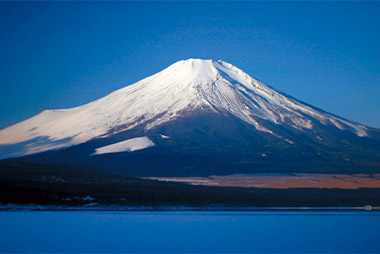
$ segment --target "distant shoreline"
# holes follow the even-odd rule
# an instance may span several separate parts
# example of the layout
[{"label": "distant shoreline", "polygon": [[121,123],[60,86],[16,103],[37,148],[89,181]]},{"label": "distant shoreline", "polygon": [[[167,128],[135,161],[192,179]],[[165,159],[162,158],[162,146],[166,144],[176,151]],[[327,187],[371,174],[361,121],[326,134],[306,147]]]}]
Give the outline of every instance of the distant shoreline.
[{"label": "distant shoreline", "polygon": [[[370,210],[380,206],[380,185],[376,189],[376,183],[380,181],[380,175],[356,175],[352,176],[336,175],[321,176],[317,175],[294,174],[283,177],[276,175],[257,175],[244,177],[240,175],[230,176],[214,176],[211,180],[221,184],[214,186],[191,185],[185,183],[142,179],[94,171],[44,165],[13,162],[1,162],[0,167],[0,210],[114,210],[119,211],[140,210],[144,211],[155,210],[193,210],[216,211],[223,210],[296,209],[301,210],[322,208],[327,209],[365,209]],[[342,189],[336,188],[343,185],[357,186],[360,182],[369,184],[373,188]],[[308,183],[315,188],[293,188],[301,182]],[[264,183],[271,185],[258,188],[253,186]],[[247,185],[252,185],[249,189],[234,184]],[[334,188],[326,188],[327,182]],[[277,189],[272,187],[288,187],[283,189]],[[326,176],[332,179],[325,180]]]},{"label": "distant shoreline", "polygon": [[105,211],[114,212],[198,212],[257,212],[266,211],[281,212],[304,211],[353,211],[380,212],[380,207],[376,206],[350,207],[211,207],[196,207],[174,206],[151,207],[147,206],[141,206],[137,207],[131,206],[97,206],[89,207],[77,206],[79,207],[71,206],[53,206],[31,205],[23,205],[9,204],[9,205],[0,205],[0,212],[9,211],[80,211],[97,211],[101,212]]},{"label": "distant shoreline", "polygon": [[254,174],[215,175],[212,175],[208,177],[143,177],[142,179],[162,181],[163,182],[175,182],[184,183],[192,185],[223,187],[259,188],[281,189],[300,188],[340,189],[378,188],[380,188],[380,174],[322,174],[300,173],[256,173]]}]

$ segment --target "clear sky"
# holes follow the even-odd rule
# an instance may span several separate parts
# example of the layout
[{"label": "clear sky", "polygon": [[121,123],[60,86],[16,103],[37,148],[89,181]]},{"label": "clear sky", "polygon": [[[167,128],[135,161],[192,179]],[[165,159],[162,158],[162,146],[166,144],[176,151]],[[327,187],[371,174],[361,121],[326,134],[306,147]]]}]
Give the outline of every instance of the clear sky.
[{"label": "clear sky", "polygon": [[195,58],[224,60],[242,69],[252,76],[277,89],[308,103],[340,116],[380,129],[380,2],[157,2],[0,2],[0,129],[31,117],[45,109],[67,108],[81,105],[104,96],[113,91],[153,74],[182,59]]}]

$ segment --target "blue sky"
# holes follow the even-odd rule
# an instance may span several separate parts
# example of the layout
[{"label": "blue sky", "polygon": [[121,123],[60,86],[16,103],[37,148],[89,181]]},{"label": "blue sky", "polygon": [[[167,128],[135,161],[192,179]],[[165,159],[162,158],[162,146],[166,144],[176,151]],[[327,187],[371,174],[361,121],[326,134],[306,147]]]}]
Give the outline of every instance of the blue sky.
[{"label": "blue sky", "polygon": [[374,127],[380,127],[380,2],[295,2],[73,2],[0,2],[0,129],[29,118],[45,109],[67,108],[81,105],[104,96],[113,91],[153,74],[182,59],[201,58],[227,61],[274,88],[334,114]]}]

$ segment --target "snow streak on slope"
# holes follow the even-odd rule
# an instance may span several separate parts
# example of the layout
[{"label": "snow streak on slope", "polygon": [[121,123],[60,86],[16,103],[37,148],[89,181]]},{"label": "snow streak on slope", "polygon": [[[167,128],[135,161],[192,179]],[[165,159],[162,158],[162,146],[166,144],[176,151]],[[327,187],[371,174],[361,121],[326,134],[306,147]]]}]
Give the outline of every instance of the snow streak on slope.
[{"label": "snow streak on slope", "polygon": [[0,131],[0,146],[5,145],[23,143],[27,150],[18,153],[24,155],[79,144],[103,135],[111,135],[118,131],[130,129],[140,124],[147,124],[144,128],[149,129],[172,120],[188,112],[205,109],[210,109],[216,112],[229,112],[244,121],[254,126],[257,130],[278,136],[273,131],[259,124],[258,119],[265,120],[278,125],[287,124],[299,130],[313,129],[313,121],[318,121],[325,125],[330,125],[343,130],[348,130],[360,136],[367,136],[366,127],[334,116],[312,108],[282,94],[254,79],[241,70],[226,62],[209,60],[190,59],[175,63],[159,73],[116,91],[98,100],[76,108],[57,110],[47,110],[27,120]]},{"label": "snow streak on slope", "polygon": [[128,139],[128,140],[116,143],[106,146],[98,148],[96,150],[92,155],[97,155],[110,153],[125,152],[131,152],[148,148],[154,146],[154,143],[147,137],[137,137],[139,138]]}]

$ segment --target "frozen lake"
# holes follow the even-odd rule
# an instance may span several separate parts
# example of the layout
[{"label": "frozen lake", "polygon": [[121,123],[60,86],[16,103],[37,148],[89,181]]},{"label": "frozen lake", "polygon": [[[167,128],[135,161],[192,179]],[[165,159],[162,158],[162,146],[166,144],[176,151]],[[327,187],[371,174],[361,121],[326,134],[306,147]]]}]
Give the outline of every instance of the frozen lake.
[{"label": "frozen lake", "polygon": [[197,212],[193,211],[153,212],[105,212],[73,211],[51,212],[16,211],[18,212],[0,212],[0,252],[346,252],[357,253],[380,252],[380,212],[315,212],[311,211],[293,212],[271,212],[267,211],[247,212]]}]

